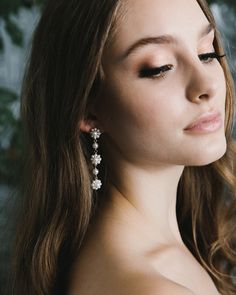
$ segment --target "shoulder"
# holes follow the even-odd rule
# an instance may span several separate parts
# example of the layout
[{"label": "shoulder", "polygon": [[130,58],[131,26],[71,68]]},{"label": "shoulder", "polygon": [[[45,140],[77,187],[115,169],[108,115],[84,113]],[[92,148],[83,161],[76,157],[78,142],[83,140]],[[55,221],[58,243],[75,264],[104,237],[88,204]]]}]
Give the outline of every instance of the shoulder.
[{"label": "shoulder", "polygon": [[89,282],[84,282],[82,287],[79,283],[75,288],[70,290],[69,295],[111,295],[109,294],[116,295],[174,295],[196,295],[195,293],[187,288],[164,277],[158,275],[136,274],[127,274],[127,273],[122,276],[116,276],[116,279],[112,278],[108,275],[106,281],[103,280],[103,283],[97,281]]},{"label": "shoulder", "polygon": [[140,271],[140,267],[128,269],[124,268],[118,271],[115,267],[111,269],[108,265],[104,267],[100,265],[92,271],[91,268],[89,271],[84,270],[79,273],[77,273],[73,284],[67,294],[72,295],[111,295],[170,295],[196,295],[194,292],[183,286],[165,277],[149,268],[142,267],[144,268]]},{"label": "shoulder", "polygon": [[164,277],[160,275],[134,274],[136,275],[128,276],[127,278],[116,290],[115,295],[128,295],[132,294],[145,295],[173,295],[171,294],[180,295],[196,295],[194,292],[187,288]]}]

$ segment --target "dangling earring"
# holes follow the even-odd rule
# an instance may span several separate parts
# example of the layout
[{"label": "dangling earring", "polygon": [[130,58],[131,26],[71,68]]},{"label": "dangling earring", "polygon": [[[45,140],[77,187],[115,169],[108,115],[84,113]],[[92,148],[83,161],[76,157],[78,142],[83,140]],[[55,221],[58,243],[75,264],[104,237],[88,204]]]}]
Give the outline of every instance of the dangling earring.
[{"label": "dangling earring", "polygon": [[90,132],[91,137],[94,139],[93,145],[92,146],[94,149],[94,153],[91,157],[92,164],[94,165],[93,174],[95,177],[91,184],[92,189],[97,190],[101,188],[102,183],[100,179],[98,179],[98,175],[99,171],[97,168],[97,165],[100,164],[102,158],[101,157],[98,153],[97,155],[97,151],[99,144],[98,146],[97,140],[100,136],[101,134],[100,130],[97,128],[93,128]]}]

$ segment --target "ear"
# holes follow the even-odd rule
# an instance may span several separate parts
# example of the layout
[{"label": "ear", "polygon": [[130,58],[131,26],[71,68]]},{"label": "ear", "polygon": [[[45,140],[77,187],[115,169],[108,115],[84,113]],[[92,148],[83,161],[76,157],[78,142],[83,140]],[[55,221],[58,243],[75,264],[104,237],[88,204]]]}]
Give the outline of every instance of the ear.
[{"label": "ear", "polygon": [[99,128],[101,132],[103,132],[102,127],[100,125],[98,120],[96,116],[90,114],[90,115],[80,121],[79,127],[82,132],[90,133],[88,132],[90,132],[92,128]]},{"label": "ear", "polygon": [[83,132],[89,133],[91,129],[95,127],[93,123],[86,119],[82,119],[79,125],[80,130]]}]

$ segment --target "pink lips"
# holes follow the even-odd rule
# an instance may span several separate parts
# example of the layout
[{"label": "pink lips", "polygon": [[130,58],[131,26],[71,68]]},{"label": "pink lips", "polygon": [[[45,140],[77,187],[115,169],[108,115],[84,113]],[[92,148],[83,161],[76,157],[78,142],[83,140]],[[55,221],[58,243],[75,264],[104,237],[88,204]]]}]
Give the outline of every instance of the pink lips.
[{"label": "pink lips", "polygon": [[221,115],[220,112],[207,112],[199,117],[198,119],[186,127],[184,130],[193,131],[208,132],[212,132],[217,130],[221,127],[222,123]]}]

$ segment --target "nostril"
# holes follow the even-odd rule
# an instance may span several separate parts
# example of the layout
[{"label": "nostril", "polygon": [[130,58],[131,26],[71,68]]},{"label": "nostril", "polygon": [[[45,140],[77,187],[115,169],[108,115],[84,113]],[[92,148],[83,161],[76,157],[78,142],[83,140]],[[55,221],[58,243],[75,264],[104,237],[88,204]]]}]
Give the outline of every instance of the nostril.
[{"label": "nostril", "polygon": [[200,99],[205,98],[209,98],[209,94],[203,94],[199,96]]}]

